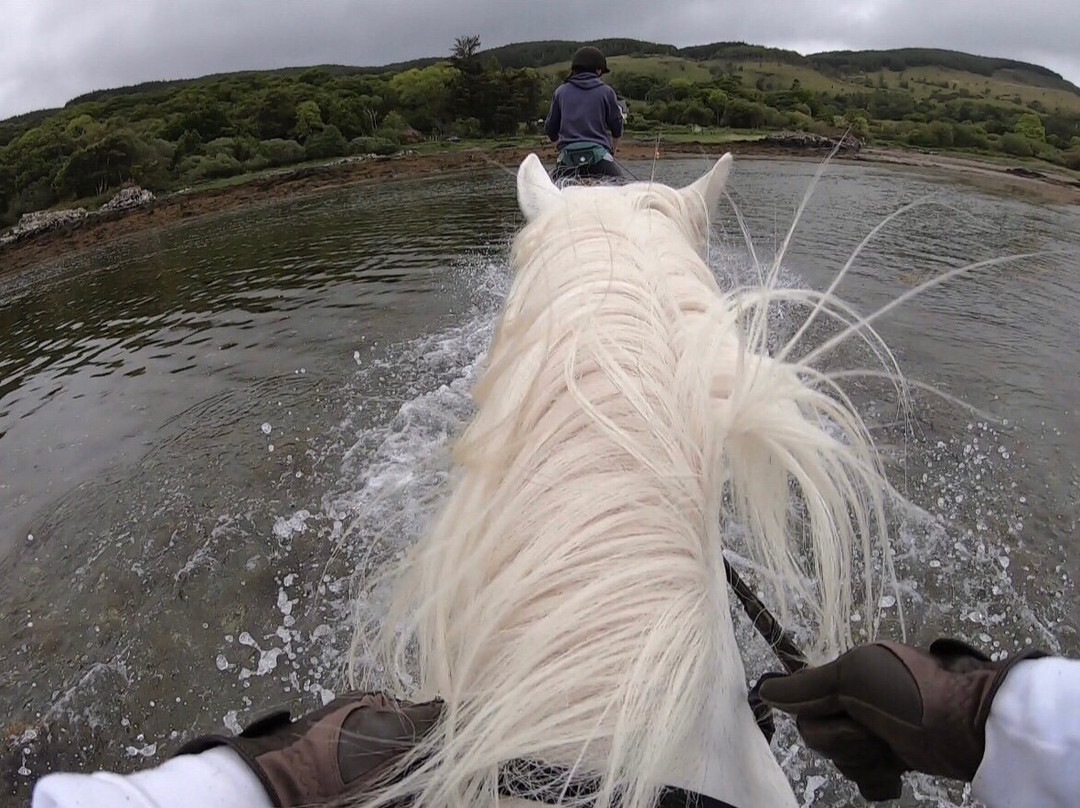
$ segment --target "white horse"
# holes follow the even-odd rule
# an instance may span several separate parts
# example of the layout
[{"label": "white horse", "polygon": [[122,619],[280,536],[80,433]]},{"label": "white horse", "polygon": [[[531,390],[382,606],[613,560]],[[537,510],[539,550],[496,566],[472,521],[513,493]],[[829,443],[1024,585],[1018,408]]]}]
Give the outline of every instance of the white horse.
[{"label": "white horse", "polygon": [[[775,606],[795,597],[814,614],[818,637],[809,657],[832,655],[849,645],[854,555],[869,557],[884,539],[882,469],[868,432],[846,398],[824,374],[766,352],[767,305],[782,296],[816,303],[816,311],[839,312],[829,296],[762,286],[722,293],[704,260],[713,216],[733,162],[728,154],[694,184],[679,190],[656,183],[558,188],[533,154],[519,166],[518,203],[527,220],[511,250],[514,278],[475,392],[476,414],[454,447],[454,474],[448,500],[400,568],[381,646],[383,668],[402,698],[445,700],[444,718],[406,763],[408,776],[365,802],[374,807],[409,794],[420,808],[478,808],[498,803],[498,768],[510,760],[528,760],[596,778],[596,807],[650,808],[662,786],[680,787],[746,808],[797,805],[790,785],[752,715],[725,584],[721,516],[729,515],[746,525],[750,551],[774,583]],[[869,572],[860,582],[867,601],[877,602]]]}]

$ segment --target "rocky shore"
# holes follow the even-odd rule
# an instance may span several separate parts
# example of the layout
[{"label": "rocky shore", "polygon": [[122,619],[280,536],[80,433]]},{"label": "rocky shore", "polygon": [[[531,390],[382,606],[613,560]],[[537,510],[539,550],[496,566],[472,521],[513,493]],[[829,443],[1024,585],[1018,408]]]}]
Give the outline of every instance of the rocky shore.
[{"label": "rocky shore", "polygon": [[[512,170],[529,152],[537,152],[550,163],[554,156],[551,145],[540,141],[532,145],[495,146],[422,154],[410,150],[389,156],[359,155],[319,165],[282,169],[227,186],[184,190],[159,196],[138,187],[124,188],[96,212],[81,208],[25,214],[16,226],[0,236],[0,274],[20,271],[67,253],[94,248],[114,240],[190,218],[298,197],[353,184],[485,170],[497,167]],[[908,151],[869,148],[850,136],[837,150],[837,159],[907,166],[941,174],[992,191],[1018,195],[1054,204],[1080,204],[1080,180],[1064,174],[990,163],[973,158],[923,154]],[[714,143],[660,143],[659,158],[717,156],[725,150],[742,157],[823,160],[837,144],[833,139],[806,133],[778,132],[760,139]],[[624,160],[654,159],[658,152],[655,140],[626,138],[617,155]]]}]

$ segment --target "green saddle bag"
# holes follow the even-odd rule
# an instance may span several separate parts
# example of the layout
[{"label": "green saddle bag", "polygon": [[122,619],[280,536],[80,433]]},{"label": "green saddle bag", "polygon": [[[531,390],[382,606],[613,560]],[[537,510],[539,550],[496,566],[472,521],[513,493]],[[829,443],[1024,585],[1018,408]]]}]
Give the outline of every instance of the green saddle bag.
[{"label": "green saddle bag", "polygon": [[560,151],[557,161],[558,165],[572,167],[583,168],[592,166],[608,158],[608,151],[604,146],[589,142],[578,142],[569,144]]}]

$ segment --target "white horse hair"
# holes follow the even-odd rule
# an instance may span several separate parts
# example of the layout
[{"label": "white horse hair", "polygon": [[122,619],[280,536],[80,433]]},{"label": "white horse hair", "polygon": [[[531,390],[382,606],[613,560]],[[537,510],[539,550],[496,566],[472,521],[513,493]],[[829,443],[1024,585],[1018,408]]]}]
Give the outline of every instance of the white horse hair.
[{"label": "white horse hair", "polygon": [[[846,318],[829,294],[775,289],[775,272],[759,286],[722,293],[702,256],[733,160],[726,154],[700,179],[680,191],[657,183],[557,188],[534,154],[517,171],[518,202],[528,221],[512,247],[513,283],[493,336],[483,377],[475,387],[476,414],[454,447],[455,474],[448,500],[399,568],[378,651],[396,696],[418,700],[439,696],[447,704],[440,724],[402,765],[413,767],[403,780],[363,799],[372,808],[409,795],[419,808],[474,808],[496,805],[498,765],[522,759],[563,766],[601,778],[596,807],[650,808],[663,785],[684,787],[748,808],[797,805],[790,785],[752,716],[725,583],[721,516],[729,515],[747,527],[749,551],[774,584],[771,604],[782,610],[795,598],[815,616],[812,661],[849,647],[855,556],[865,559],[861,596],[876,604],[871,557],[884,549],[883,470],[865,425],[828,376],[766,351],[766,307],[782,296]],[[419,669],[417,683],[403,672]]]}]

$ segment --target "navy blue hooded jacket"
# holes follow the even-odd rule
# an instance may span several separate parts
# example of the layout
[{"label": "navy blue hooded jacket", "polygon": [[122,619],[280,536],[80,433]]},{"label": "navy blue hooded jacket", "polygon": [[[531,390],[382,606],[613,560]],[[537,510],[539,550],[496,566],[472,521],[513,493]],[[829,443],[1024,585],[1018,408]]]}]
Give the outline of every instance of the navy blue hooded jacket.
[{"label": "navy blue hooded jacket", "polygon": [[620,138],[623,131],[623,120],[616,92],[595,74],[577,73],[559,86],[554,92],[549,113],[545,123],[545,132],[561,151],[568,143],[585,141],[597,143],[612,151],[611,137]]}]

